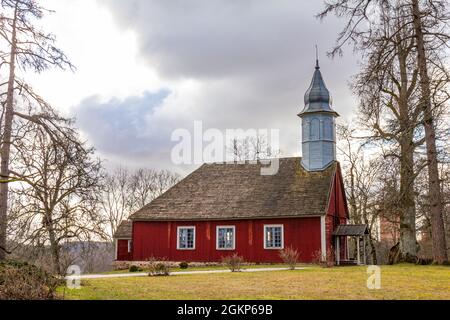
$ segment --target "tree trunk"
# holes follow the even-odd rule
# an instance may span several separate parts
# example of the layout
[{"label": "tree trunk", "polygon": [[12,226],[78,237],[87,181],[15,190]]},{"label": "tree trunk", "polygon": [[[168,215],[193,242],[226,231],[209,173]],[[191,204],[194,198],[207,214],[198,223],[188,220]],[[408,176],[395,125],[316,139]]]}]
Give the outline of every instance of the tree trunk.
[{"label": "tree trunk", "polygon": [[13,22],[12,23],[12,32],[11,47],[9,67],[9,74],[6,105],[3,138],[0,154],[1,154],[1,163],[0,174],[2,182],[0,184],[0,261],[6,259],[7,225],[8,197],[10,172],[9,167],[11,146],[12,142],[12,128],[14,113],[14,97],[15,75],[16,45],[17,40],[16,37],[17,9],[17,5],[16,5]]},{"label": "tree trunk", "polygon": [[400,243],[398,243],[390,249],[388,260],[389,265],[397,264],[399,260],[400,250]]},{"label": "tree trunk", "polygon": [[414,169],[413,148],[411,140],[407,137],[402,143],[401,148],[400,171],[400,199],[399,199],[401,211],[400,220],[400,261],[415,263],[417,259],[417,249],[416,226],[416,212],[414,194]]},{"label": "tree trunk", "polygon": [[414,189],[415,178],[414,161],[414,152],[415,148],[414,141],[414,129],[416,126],[416,119],[412,118],[409,111],[409,104],[410,98],[409,93],[409,82],[407,62],[409,53],[404,47],[399,35],[397,48],[401,87],[400,85],[398,103],[399,115],[398,119],[400,126],[400,135],[398,140],[400,145],[400,195],[399,199],[400,215],[400,235],[399,260],[403,262],[410,262],[415,263],[417,259],[416,213]]},{"label": "tree trunk", "polygon": [[60,258],[59,245],[57,240],[56,239],[55,231],[53,225],[53,221],[51,217],[47,216],[45,219],[49,237],[50,245],[52,260],[53,270],[56,275],[60,275],[61,273],[60,262]]},{"label": "tree trunk", "polygon": [[61,274],[60,263],[59,251],[59,247],[55,239],[53,234],[53,239],[50,240],[50,244],[51,250],[52,260],[53,270],[56,275],[60,275]]},{"label": "tree trunk", "polygon": [[368,238],[368,244],[370,248],[370,253],[373,265],[378,265],[378,261],[377,257],[376,248],[373,240],[371,234]]},{"label": "tree trunk", "polygon": [[427,60],[421,16],[418,0],[412,0],[412,10],[415,33],[417,44],[417,48],[418,64],[421,81],[420,82],[424,115],[425,136],[427,148],[428,171],[429,177],[429,193],[431,212],[431,223],[433,250],[433,257],[435,261],[440,264],[448,261],[446,246],[444,221],[443,218],[443,207],[439,176],[435,130],[432,109],[432,104],[430,82],[430,78],[428,72]]}]

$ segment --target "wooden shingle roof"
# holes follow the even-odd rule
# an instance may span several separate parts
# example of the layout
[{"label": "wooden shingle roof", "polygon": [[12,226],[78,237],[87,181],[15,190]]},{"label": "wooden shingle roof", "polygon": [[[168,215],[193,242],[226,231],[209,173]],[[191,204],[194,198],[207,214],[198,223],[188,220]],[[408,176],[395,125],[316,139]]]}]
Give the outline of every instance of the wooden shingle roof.
[{"label": "wooden shingle roof", "polygon": [[243,164],[205,164],[161,196],[132,215],[129,219],[137,221],[168,221],[221,220],[313,216],[320,216],[326,214],[332,183],[337,167],[336,162],[322,172],[308,172],[301,167],[301,158],[285,158],[280,160],[278,174],[271,176],[261,176],[262,165],[249,163]]},{"label": "wooden shingle roof", "polygon": [[117,239],[132,239],[132,221],[126,220],[121,223],[114,234],[114,238]]}]

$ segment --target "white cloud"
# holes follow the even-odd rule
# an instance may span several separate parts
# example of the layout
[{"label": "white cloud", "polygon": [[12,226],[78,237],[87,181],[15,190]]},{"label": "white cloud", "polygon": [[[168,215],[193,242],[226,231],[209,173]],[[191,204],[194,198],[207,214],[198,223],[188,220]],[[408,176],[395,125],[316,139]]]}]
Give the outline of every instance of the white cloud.
[{"label": "white cloud", "polygon": [[53,104],[64,111],[79,103],[85,98],[92,95],[96,95],[104,99],[108,99],[112,97],[122,98],[149,90],[157,90],[163,86],[155,71],[147,67],[139,54],[136,32],[131,29],[125,29],[116,23],[114,17],[108,9],[99,5],[96,1],[74,0],[44,0],[41,4],[45,7],[56,11],[56,13],[48,15],[44,18],[43,27],[56,35],[57,39],[57,46],[63,49],[77,69],[75,73],[69,71],[51,70],[39,75],[28,74],[27,79],[35,86],[37,90]]},{"label": "white cloud", "polygon": [[[237,0],[182,1],[178,0],[45,0],[44,4],[58,12],[46,20],[46,26],[58,36],[58,45],[66,51],[78,68],[76,73],[54,71],[31,78],[42,94],[65,111],[74,113],[84,134],[102,154],[113,162],[129,165],[170,167],[170,131],[179,128],[191,128],[195,120],[202,120],[207,128],[277,128],[281,130],[281,150],[287,156],[300,154],[300,120],[295,116],[303,107],[303,95],[309,85],[314,69],[314,45],[318,44],[321,49],[321,64],[325,80],[333,95],[337,111],[344,116],[352,114],[354,102],[347,87],[347,80],[356,70],[356,63],[351,55],[333,61],[325,58],[324,51],[332,46],[341,24],[332,19],[321,24],[314,16],[322,8],[319,1],[299,1]],[[170,94],[155,107],[148,92],[156,93],[166,89]]]}]

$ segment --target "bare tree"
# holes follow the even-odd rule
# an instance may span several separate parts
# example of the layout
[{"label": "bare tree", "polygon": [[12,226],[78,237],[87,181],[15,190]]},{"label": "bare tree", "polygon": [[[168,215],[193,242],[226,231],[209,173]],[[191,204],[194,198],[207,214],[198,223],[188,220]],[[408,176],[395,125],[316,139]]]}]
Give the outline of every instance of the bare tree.
[{"label": "bare tree", "polygon": [[378,200],[381,173],[383,170],[384,164],[379,155],[368,155],[365,149],[365,145],[363,140],[355,138],[356,130],[348,125],[340,125],[337,130],[340,138],[340,142],[338,146],[338,150],[341,154],[344,183],[345,183],[350,213],[350,219],[357,224],[365,224],[369,227],[370,235],[368,243],[373,264],[378,264],[378,259],[375,244],[377,227],[380,211],[380,204]]},{"label": "bare tree", "polygon": [[77,240],[88,240],[95,235],[101,237],[102,233],[99,227],[101,221],[97,208],[101,177],[101,162],[93,157],[93,150],[86,147],[81,143],[72,143],[78,139],[72,128],[59,128],[69,132],[65,133],[73,138],[65,140],[65,144],[54,144],[42,127],[35,125],[34,138],[22,139],[20,148],[21,152],[15,159],[14,169],[10,171],[24,182],[12,189],[18,200],[15,206],[17,222],[26,243],[36,246],[48,245],[51,251],[54,272],[59,274],[64,271],[61,267],[61,246],[65,243]]},{"label": "bare tree", "polygon": [[106,174],[103,183],[103,190],[101,202],[102,211],[105,217],[104,218],[107,224],[108,233],[112,242],[112,237],[122,221],[127,219],[132,212],[132,208],[133,206],[130,195],[130,190],[129,186],[130,174],[125,168],[118,168],[111,174]]},{"label": "bare tree", "polygon": [[393,157],[399,162],[400,186],[400,192],[396,204],[400,218],[400,256],[402,261],[414,262],[417,258],[416,211],[414,183],[416,177],[414,155],[416,149],[424,143],[421,117],[422,111],[418,95],[418,70],[416,66],[414,53],[415,39],[405,37],[412,31],[407,28],[398,30],[398,26],[403,26],[403,10],[396,8],[390,8],[381,7],[382,12],[377,30],[371,34],[371,38],[367,42],[373,42],[365,64],[360,73],[356,78],[353,86],[360,99],[359,115],[361,119],[360,123],[372,133],[369,139],[373,142],[379,142],[385,156]]},{"label": "bare tree", "polygon": [[422,96],[421,102],[424,114],[424,121],[427,149],[428,168],[429,180],[429,191],[431,211],[431,224],[433,243],[434,258],[436,262],[441,263],[448,262],[448,258],[446,245],[444,219],[443,215],[444,211],[443,198],[442,199],[438,163],[438,155],[436,143],[435,118],[433,113],[432,92],[432,82],[428,65],[428,58],[433,51],[439,50],[443,47],[448,47],[450,36],[447,32],[450,16],[448,10],[448,3],[445,1],[428,1],[426,8],[421,8],[418,0],[411,0],[412,12],[412,17],[417,43],[417,57],[420,76],[420,84]]},{"label": "bare tree", "polygon": [[364,54],[361,70],[352,82],[352,88],[360,100],[358,113],[360,126],[368,133],[364,136],[366,142],[378,147],[382,154],[386,157],[392,157],[399,163],[400,187],[400,193],[396,203],[397,211],[400,215],[399,225],[401,230],[400,245],[401,257],[403,261],[415,261],[417,254],[416,221],[414,182],[416,176],[414,164],[414,153],[417,147],[423,144],[421,115],[423,110],[419,103],[418,90],[418,72],[414,53],[415,39],[407,37],[412,31],[410,26],[404,24],[404,9],[385,5],[380,5],[376,22],[372,20],[370,28],[366,30],[355,31],[356,40],[363,44],[358,47]]},{"label": "bare tree", "polygon": [[[141,208],[150,202],[159,197],[170,188],[176,184],[182,179],[180,175],[167,170],[140,169],[136,171],[132,178],[131,184],[138,187],[133,188],[134,198],[134,209],[137,210]],[[152,191],[144,195],[143,191],[147,189],[146,183],[151,188],[148,188]],[[150,181],[146,180],[150,178]]]},{"label": "bare tree", "polygon": [[108,233],[111,239],[121,222],[128,219],[130,215],[161,195],[180,180],[180,176],[167,170],[141,169],[131,172],[124,168],[119,167],[110,174],[107,174],[103,183],[104,189],[101,204],[103,215],[107,225]]},{"label": "bare tree", "polygon": [[275,150],[271,145],[268,140],[266,136],[258,134],[254,136],[249,136],[238,138],[237,137],[231,140],[231,145],[227,147],[227,153],[229,157],[232,157],[233,161],[237,162],[248,161],[256,161],[268,159],[278,156],[280,154],[280,150]]},{"label": "bare tree", "polygon": [[[2,130],[1,134],[2,140],[0,148],[1,162],[0,174],[1,178],[0,189],[0,260],[5,259],[9,181],[16,179],[11,176],[10,170],[11,150],[13,142],[13,126],[14,118],[18,117],[43,126],[49,133],[53,132],[55,140],[58,132],[54,122],[57,118],[49,110],[42,98],[35,94],[31,88],[21,79],[17,76],[16,68],[20,67],[24,70],[32,70],[36,72],[41,72],[52,66],[62,67],[73,67],[62,51],[54,46],[55,39],[52,35],[43,32],[34,26],[34,21],[42,18],[47,11],[34,0],[1,0],[0,4],[2,8],[0,16],[0,47],[10,48],[8,52],[1,52],[0,71],[7,70],[7,82],[0,84],[1,89],[6,88],[1,95],[2,113]],[[41,113],[26,114],[18,111],[16,98],[19,94],[28,103],[34,102],[43,109]]]},{"label": "bare tree", "polygon": [[[433,244],[432,229],[432,220],[430,206],[430,202],[428,190],[428,173],[426,170],[418,176],[416,189],[418,201],[417,202],[417,214],[418,224],[417,229],[420,236],[419,241],[421,249],[420,258],[427,260],[433,259],[433,252],[432,248]],[[450,169],[448,161],[439,165],[440,176],[442,181],[441,186],[442,193],[444,200],[444,207],[445,209],[443,215],[446,234],[447,246],[447,252],[449,255],[450,245],[450,216],[449,212],[450,206]]]},{"label": "bare tree", "polygon": [[[448,259],[445,246],[445,232],[443,220],[443,203],[440,188],[438,165],[438,154],[436,144],[436,106],[433,102],[433,83],[441,81],[448,83],[448,77],[439,79],[431,79],[433,72],[430,66],[442,69],[442,48],[448,46],[448,10],[446,1],[432,0],[423,2],[421,8],[418,0],[400,0],[396,1],[378,0],[337,0],[326,3],[326,9],[318,16],[322,18],[333,12],[340,17],[345,17],[347,22],[343,30],[338,37],[337,43],[331,54],[341,54],[343,45],[351,41],[357,50],[367,53],[380,51],[380,43],[384,46],[393,39],[398,46],[391,46],[392,50],[384,50],[383,55],[379,55],[375,65],[383,67],[391,56],[399,58],[400,68],[402,55],[409,52],[415,60],[407,59],[406,62],[415,64],[412,69],[419,81],[420,92],[413,108],[421,111],[421,119],[424,132],[427,151],[427,163],[429,178],[430,209],[433,222],[433,248],[435,261],[442,263]],[[410,241],[406,254],[412,253],[410,258],[414,258],[413,245]],[[392,30],[386,34],[386,26],[385,21],[391,22]],[[412,213],[407,216],[409,225],[413,224]],[[399,70],[397,79],[403,80],[401,68]],[[412,101],[407,101],[409,109]],[[403,200],[404,204],[412,197]],[[400,95],[396,95],[399,104]],[[408,127],[402,129],[408,132]],[[414,230],[409,230],[410,236]]]}]

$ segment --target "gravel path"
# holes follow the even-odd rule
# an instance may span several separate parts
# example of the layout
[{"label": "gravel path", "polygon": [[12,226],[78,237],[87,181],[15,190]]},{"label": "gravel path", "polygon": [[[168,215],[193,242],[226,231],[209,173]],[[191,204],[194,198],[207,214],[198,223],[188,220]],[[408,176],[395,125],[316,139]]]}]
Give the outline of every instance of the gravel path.
[{"label": "gravel path", "polygon": [[[148,276],[148,273],[126,273],[122,274],[110,274],[106,275],[98,274],[75,276],[69,276],[65,279],[77,279],[79,278],[83,280],[88,279],[100,279],[121,278],[140,277],[144,277]],[[229,270],[209,270],[207,271],[187,271],[173,272],[170,274],[171,276],[182,275],[211,274],[230,273],[232,272]],[[257,268],[253,269],[246,269],[241,272],[247,273],[258,272],[265,272],[280,271],[289,270],[286,268]],[[296,270],[303,270],[307,268],[296,268]]]}]

